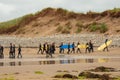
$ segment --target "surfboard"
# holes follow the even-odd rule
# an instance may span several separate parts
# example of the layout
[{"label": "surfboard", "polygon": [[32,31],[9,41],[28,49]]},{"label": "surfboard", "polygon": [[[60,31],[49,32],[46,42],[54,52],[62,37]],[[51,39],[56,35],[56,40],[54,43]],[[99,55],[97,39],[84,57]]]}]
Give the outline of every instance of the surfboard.
[{"label": "surfboard", "polygon": [[[64,44],[64,45],[59,48],[68,49],[68,44]],[[73,47],[70,43],[70,48],[74,48]]]},{"label": "surfboard", "polygon": [[[103,50],[106,46],[109,46],[112,43],[112,40],[107,41],[107,43],[105,44],[105,43],[100,46],[100,47],[98,47],[98,50]],[[106,45],[107,44],[107,45]]]},{"label": "surfboard", "polygon": [[77,48],[84,49],[87,47],[85,44],[81,44],[77,46],[79,47]]}]

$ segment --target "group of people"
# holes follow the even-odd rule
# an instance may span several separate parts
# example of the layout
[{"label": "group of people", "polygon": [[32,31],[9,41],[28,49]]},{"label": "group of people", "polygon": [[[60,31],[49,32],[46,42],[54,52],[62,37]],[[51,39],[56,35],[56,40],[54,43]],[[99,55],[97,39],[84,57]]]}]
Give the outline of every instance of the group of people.
[{"label": "group of people", "polygon": [[[55,43],[49,44],[47,42],[42,45],[40,42],[38,53],[36,54],[39,54],[41,52],[42,55],[45,51],[46,54],[46,57],[49,57],[49,54],[52,58],[52,54],[54,54],[56,49],[54,48],[56,48]],[[75,43],[73,42],[72,44],[68,43],[67,46],[67,54],[74,53],[81,53],[81,50],[78,46],[80,45],[79,41],[75,47]],[[85,53],[89,53],[94,52],[94,47],[92,41],[91,40],[85,44]],[[64,45],[62,41],[59,47],[58,45],[59,49],[59,53],[64,53],[65,48],[63,48],[63,44]],[[108,39],[106,39],[105,42],[106,46],[103,50],[103,51],[107,50],[108,51],[107,43]],[[77,46],[77,50],[75,52],[75,49]],[[71,45],[72,47],[73,48],[70,47]]]},{"label": "group of people", "polygon": [[[17,56],[15,55],[16,49],[15,44],[10,43],[10,47],[9,54],[9,58],[15,58]],[[17,58],[22,58],[21,50],[21,46],[19,44],[18,49],[18,53]]]},{"label": "group of people", "polygon": [[[39,45],[39,49],[37,53],[37,54],[41,53],[42,54],[46,53],[46,58],[51,57],[52,58],[53,57],[52,54],[54,54],[56,50],[56,48],[55,43],[47,43],[47,42],[43,44],[40,43]],[[80,45],[79,41],[75,47],[75,43],[73,42],[72,44],[68,43],[67,48],[67,54],[74,53],[81,53],[81,50],[78,46]],[[16,48],[15,44],[10,43],[9,52],[9,58],[15,58],[16,56]],[[94,47],[92,41],[91,43],[91,39],[89,42],[87,42],[85,46],[86,46],[85,49],[85,53],[87,53],[90,52],[88,53],[94,52]],[[1,44],[0,47],[0,58],[4,58],[4,48]],[[21,46],[19,44],[18,49],[18,53],[17,58],[22,58],[21,50]],[[59,49],[59,53],[64,53],[64,48],[61,47],[64,45],[62,41],[59,47],[58,45]],[[106,46],[103,50],[103,51],[107,50],[108,51],[107,43],[108,39],[106,39],[105,42]],[[77,47],[77,49],[75,52],[75,48]],[[70,47],[71,45],[72,47],[73,48]]]},{"label": "group of people", "polygon": [[[10,43],[9,52],[9,58],[15,58],[16,56],[16,55],[15,52],[16,54],[16,49],[15,44]],[[4,47],[0,45],[0,58],[4,58]],[[21,46],[19,44],[18,49],[18,53],[17,58],[22,58],[21,50]]]},{"label": "group of people", "polygon": [[[68,48],[67,54],[74,53],[75,53],[75,48],[77,47],[76,53],[81,53],[81,50],[78,46],[81,44],[78,42],[76,47],[74,42],[71,44],[72,48],[73,49],[70,48],[70,43],[68,43],[68,45],[67,50]],[[88,53],[93,52],[94,52],[93,45],[93,44],[90,39],[90,42],[86,43],[86,46],[85,53],[90,52]],[[63,42],[62,42],[59,47],[60,47],[60,51],[58,52],[60,53],[64,53],[64,48],[61,48],[63,45],[64,45]]]},{"label": "group of people", "polygon": [[55,53],[55,43],[51,43],[51,44],[46,42],[46,43],[43,44],[43,48],[41,42],[39,45],[39,49],[37,53],[37,54],[41,53],[42,54],[46,53],[46,58],[50,56],[52,59],[53,56],[51,55]]}]

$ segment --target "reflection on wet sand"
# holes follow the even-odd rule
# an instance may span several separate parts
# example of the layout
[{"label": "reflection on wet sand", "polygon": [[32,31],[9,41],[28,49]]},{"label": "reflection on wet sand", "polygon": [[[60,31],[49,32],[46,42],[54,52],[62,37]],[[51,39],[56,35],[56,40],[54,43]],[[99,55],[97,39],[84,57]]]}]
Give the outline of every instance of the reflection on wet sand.
[{"label": "reflection on wet sand", "polygon": [[52,60],[46,61],[48,60],[42,61],[20,61],[16,62],[18,61],[6,62],[0,62],[0,66],[16,66],[29,65],[44,65],[57,64],[66,64],[79,63],[101,63],[112,62],[116,62],[120,61],[120,58],[103,58],[95,59],[89,58],[91,59],[71,59],[57,60]]},{"label": "reflection on wet sand", "polygon": [[10,64],[9,62],[10,66],[15,66],[15,62],[10,62]]},{"label": "reflection on wet sand", "polygon": [[4,63],[2,62],[0,62],[0,66],[4,66]]}]

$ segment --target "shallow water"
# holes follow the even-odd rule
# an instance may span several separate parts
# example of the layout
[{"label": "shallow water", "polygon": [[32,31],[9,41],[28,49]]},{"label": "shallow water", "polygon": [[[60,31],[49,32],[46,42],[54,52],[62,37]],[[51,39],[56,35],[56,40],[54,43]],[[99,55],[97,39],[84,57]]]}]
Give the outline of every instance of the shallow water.
[{"label": "shallow water", "polygon": [[68,64],[81,63],[102,63],[115,62],[120,62],[120,58],[96,58],[98,59],[94,58],[96,59],[92,58],[78,59],[79,58],[74,59],[70,58],[72,59],[65,59],[61,60],[63,59],[57,60],[59,59],[54,60],[56,59],[50,60],[45,59],[47,60],[38,60],[32,61],[34,60],[26,61],[22,60],[24,61],[20,60],[22,61],[8,61],[0,62],[0,66],[2,67],[3,66],[18,66],[31,65],[49,65],[53,64],[51,65],[58,64]]}]

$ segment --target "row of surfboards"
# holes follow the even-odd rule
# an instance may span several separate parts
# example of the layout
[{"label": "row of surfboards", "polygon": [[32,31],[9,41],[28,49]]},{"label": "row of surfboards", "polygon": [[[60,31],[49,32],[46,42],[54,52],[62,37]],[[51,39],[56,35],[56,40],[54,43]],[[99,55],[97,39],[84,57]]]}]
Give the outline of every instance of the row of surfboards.
[{"label": "row of surfboards", "polygon": [[[112,40],[110,40],[106,42],[106,45],[105,43],[101,45],[96,49],[98,50],[102,50],[107,46],[109,46],[112,42]],[[87,46],[85,44],[81,44],[81,45],[76,46],[81,49],[85,49]],[[68,44],[63,44],[65,45],[61,46],[61,48],[66,49],[68,48]],[[72,44],[71,46],[70,44],[70,48],[73,48]]]}]

